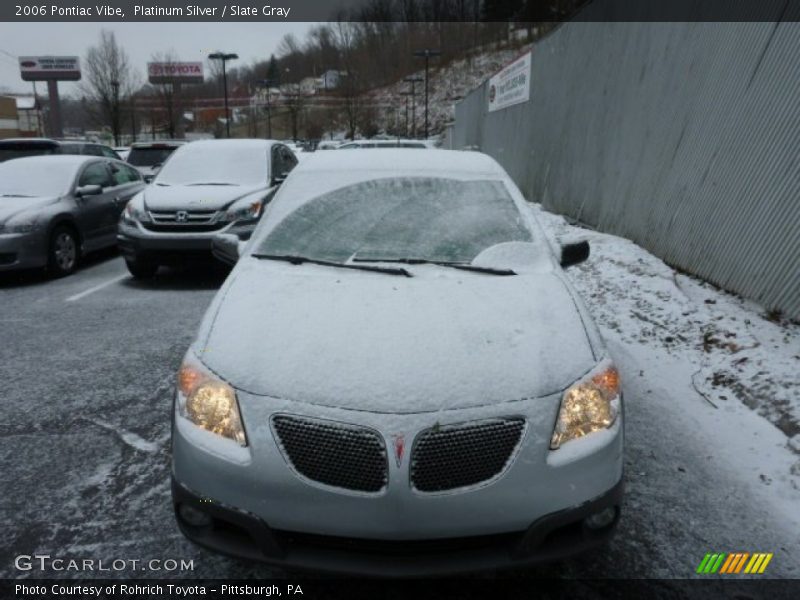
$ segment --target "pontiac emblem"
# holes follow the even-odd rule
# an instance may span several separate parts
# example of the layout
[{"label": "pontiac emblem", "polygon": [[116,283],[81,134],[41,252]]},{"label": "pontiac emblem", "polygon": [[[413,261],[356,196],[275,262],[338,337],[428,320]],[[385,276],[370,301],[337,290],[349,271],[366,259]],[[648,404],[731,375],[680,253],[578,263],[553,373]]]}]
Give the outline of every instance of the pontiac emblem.
[{"label": "pontiac emblem", "polygon": [[404,434],[393,434],[391,436],[393,444],[396,466],[399,468],[402,462],[403,457],[405,449],[405,443]]}]

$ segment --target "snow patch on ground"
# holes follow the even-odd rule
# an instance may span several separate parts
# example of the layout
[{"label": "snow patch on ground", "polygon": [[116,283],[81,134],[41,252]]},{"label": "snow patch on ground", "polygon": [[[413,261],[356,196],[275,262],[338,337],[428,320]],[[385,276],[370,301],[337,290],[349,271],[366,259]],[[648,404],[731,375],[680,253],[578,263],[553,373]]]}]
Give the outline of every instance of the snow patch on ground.
[{"label": "snow patch on ground", "polygon": [[744,478],[797,524],[796,508],[800,499],[800,377],[800,324],[777,320],[758,305],[675,270],[629,240],[570,225],[563,217],[549,213],[536,204],[530,205],[547,232],[563,242],[586,238],[591,244],[591,259],[566,271],[607,340],[616,360],[627,361],[625,376],[646,376],[653,394],[663,393],[669,405],[663,406],[685,424],[687,439],[696,438],[718,447],[713,460],[726,465],[738,478]]},{"label": "snow patch on ground", "polygon": [[153,442],[149,441],[134,433],[108,423],[96,418],[88,418],[87,420],[105,429],[114,433],[125,443],[136,450],[151,454],[157,453],[161,447],[161,443]]}]

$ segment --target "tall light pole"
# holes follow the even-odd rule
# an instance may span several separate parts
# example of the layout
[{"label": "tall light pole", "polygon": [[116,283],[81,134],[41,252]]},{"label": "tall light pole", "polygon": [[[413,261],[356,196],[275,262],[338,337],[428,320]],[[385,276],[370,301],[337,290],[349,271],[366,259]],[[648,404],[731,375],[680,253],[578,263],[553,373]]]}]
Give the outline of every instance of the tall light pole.
[{"label": "tall light pole", "polygon": [[416,112],[416,83],[421,82],[423,78],[415,77],[407,77],[403,80],[406,82],[411,83],[411,89],[410,93],[412,100],[412,138],[416,138],[416,120],[415,116]]},{"label": "tall light pole", "polygon": [[405,133],[405,137],[409,137],[409,97],[413,93],[409,91],[399,93],[401,96],[405,96],[405,129],[404,127]]},{"label": "tall light pole", "polygon": [[112,80],[110,83],[114,92],[112,115],[112,126],[115,144],[115,146],[120,146],[120,131],[119,133],[120,126],[119,103],[119,94],[120,82],[116,80]]},{"label": "tall light pole", "polygon": [[208,58],[214,60],[220,60],[222,64],[224,93],[224,99],[226,122],[226,133],[228,138],[230,138],[230,115],[228,105],[228,92],[226,70],[226,65],[227,61],[234,60],[239,58],[236,53],[224,53],[219,51],[208,55]]},{"label": "tall light pole", "polygon": [[425,61],[425,138],[427,139],[429,135],[428,101],[429,77],[429,58],[441,55],[441,50],[426,49],[414,51],[414,56],[419,57],[424,57]]}]

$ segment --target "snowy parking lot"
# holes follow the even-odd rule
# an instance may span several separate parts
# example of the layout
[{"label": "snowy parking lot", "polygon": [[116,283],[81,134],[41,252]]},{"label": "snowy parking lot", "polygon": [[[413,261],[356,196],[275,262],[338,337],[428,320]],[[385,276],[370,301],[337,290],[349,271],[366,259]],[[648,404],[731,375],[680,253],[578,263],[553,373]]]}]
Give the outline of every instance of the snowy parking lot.
[{"label": "snowy parking lot", "polygon": [[[592,257],[568,272],[605,337],[623,379],[626,415],[625,504],[618,533],[606,551],[513,576],[690,578],[706,552],[771,552],[775,555],[765,576],[780,578],[800,577],[800,384],[800,325],[674,270],[628,240],[577,228],[533,205],[546,229],[561,239],[588,238]],[[68,558],[193,560],[193,571],[119,571],[124,577],[263,577],[281,574],[268,567],[218,556],[191,545],[179,532],[172,516],[169,488],[170,412],[175,373],[205,309],[225,276],[225,269],[205,267],[163,271],[151,283],[133,281],[118,255],[107,253],[92,259],[73,277],[50,281],[36,274],[4,274],[0,280],[2,346],[0,372],[6,388],[0,425],[0,459],[5,468],[0,475],[0,520],[6,524],[5,542],[0,549],[0,573],[3,577],[58,576],[57,572],[20,572],[13,567],[16,555],[41,553]]]}]

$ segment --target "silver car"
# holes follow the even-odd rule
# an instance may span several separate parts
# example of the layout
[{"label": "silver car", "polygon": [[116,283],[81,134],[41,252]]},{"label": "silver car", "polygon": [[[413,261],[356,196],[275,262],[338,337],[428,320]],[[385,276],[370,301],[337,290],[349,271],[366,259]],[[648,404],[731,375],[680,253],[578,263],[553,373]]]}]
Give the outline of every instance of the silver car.
[{"label": "silver car", "polygon": [[237,264],[211,305],[179,371],[173,415],[173,501],[179,527],[190,540],[217,551],[293,567],[385,575],[421,575],[515,566],[564,557],[602,544],[613,533],[621,508],[623,459],[623,408],[619,375],[590,316],[562,270],[589,257],[586,241],[559,246],[547,237],[517,187],[495,161],[481,153],[384,151],[359,153],[317,152],[290,174],[247,244],[224,234],[215,240],[215,254]]},{"label": "silver car", "polygon": [[268,140],[234,140],[197,141],[182,145],[170,155],[152,183],[128,204],[119,223],[117,240],[129,270],[135,278],[152,278],[161,264],[182,263],[193,258],[211,258],[211,238],[218,232],[232,233],[244,238],[249,237],[261,216],[263,209],[271,200],[279,185],[298,161],[285,145]]},{"label": "silver car", "polygon": [[30,268],[46,267],[56,276],[67,275],[77,268],[80,258],[88,252],[115,245],[117,221],[126,203],[145,186],[137,170],[118,160],[78,155],[47,155],[13,159],[0,163],[0,271]]}]

